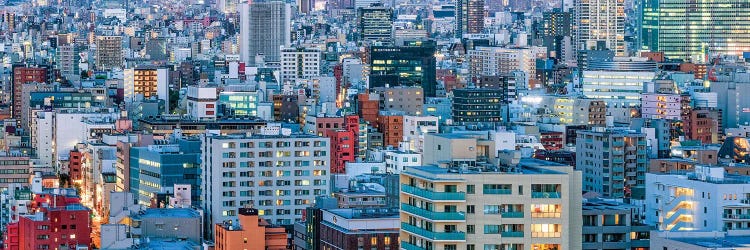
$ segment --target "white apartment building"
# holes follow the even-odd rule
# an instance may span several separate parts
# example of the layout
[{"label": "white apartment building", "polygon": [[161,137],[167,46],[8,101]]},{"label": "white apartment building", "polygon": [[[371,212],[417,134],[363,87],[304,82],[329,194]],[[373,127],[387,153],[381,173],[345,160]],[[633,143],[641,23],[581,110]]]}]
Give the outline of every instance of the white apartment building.
[{"label": "white apartment building", "polygon": [[310,79],[313,77],[320,75],[321,58],[322,56],[321,50],[316,48],[305,48],[300,47],[296,48],[282,48],[280,53],[281,59],[280,76],[281,82],[294,81],[300,79]]},{"label": "white apartment building", "polygon": [[696,166],[695,171],[685,174],[646,174],[646,223],[656,225],[658,230],[669,231],[714,231],[746,234],[750,228],[750,177],[737,175],[725,174],[725,169],[721,167],[701,166]]},{"label": "white apartment building", "polygon": [[516,48],[490,47],[477,47],[467,52],[467,58],[469,62],[469,73],[473,76],[494,76],[508,74],[514,71],[522,71],[528,76],[534,76],[536,73],[536,58],[541,57],[546,57],[546,48],[542,47]]},{"label": "white apartment building", "polygon": [[445,168],[430,166],[408,168],[400,174],[401,191],[400,195],[401,207],[401,231],[400,236],[402,249],[455,249],[459,250],[498,249],[548,250],[557,249],[582,249],[581,196],[581,173],[569,166],[533,159],[521,159],[519,163],[504,170]]},{"label": "white apartment building", "polygon": [[641,110],[643,118],[660,119],[677,120],[681,119],[682,106],[681,105],[682,97],[678,94],[643,93],[641,98],[642,104]]},{"label": "white apartment building", "polygon": [[418,152],[422,152],[424,139],[424,134],[431,133],[439,133],[439,118],[435,116],[407,116],[409,115],[403,117],[404,124],[403,127],[403,134],[408,145],[407,149],[413,151]]},{"label": "white apartment building", "polygon": [[574,4],[575,22],[576,28],[571,30],[575,38],[575,50],[589,50],[596,49],[599,43],[604,43],[605,47],[615,52],[616,56],[624,56],[626,52],[625,39],[625,8],[624,1],[612,0],[593,1],[575,0]]},{"label": "white apartment building", "polygon": [[202,199],[205,216],[205,231],[212,235],[214,224],[237,219],[236,209],[249,205],[259,210],[259,215],[271,223],[281,225],[289,225],[301,220],[304,209],[311,206],[315,197],[329,194],[330,143],[329,139],[310,135],[292,134],[282,128],[281,134],[273,135],[266,133],[262,135],[225,135],[203,134],[202,139]]},{"label": "white apartment building", "polygon": [[387,150],[383,150],[384,155],[385,169],[387,173],[392,173],[397,174],[404,170],[408,167],[422,166],[422,158],[421,154],[413,151]]}]

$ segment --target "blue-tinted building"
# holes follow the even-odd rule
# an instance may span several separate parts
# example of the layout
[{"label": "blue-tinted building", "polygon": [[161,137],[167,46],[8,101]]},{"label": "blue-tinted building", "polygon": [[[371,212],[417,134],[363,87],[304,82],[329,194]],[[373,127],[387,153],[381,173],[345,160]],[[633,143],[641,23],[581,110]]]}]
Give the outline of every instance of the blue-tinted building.
[{"label": "blue-tinted building", "polygon": [[201,155],[200,148],[201,144],[199,140],[179,139],[175,143],[169,144],[164,144],[150,145],[146,147],[133,147],[130,151],[130,191],[134,193],[137,197],[139,204],[147,205],[151,204],[152,199],[156,199],[156,194],[165,193],[169,188],[173,188],[175,184],[187,184],[191,185],[191,197],[193,205],[199,205],[200,193],[199,185],[201,172],[199,159]]},{"label": "blue-tinted building", "polygon": [[423,113],[426,116],[435,116],[439,118],[439,124],[445,124],[447,120],[452,118],[452,102],[450,98],[444,97],[434,97],[430,98],[428,97],[423,107],[424,110]]},{"label": "blue-tinted building", "polygon": [[258,92],[221,92],[219,95],[219,105],[221,106],[223,115],[226,116],[257,116],[258,98]]}]

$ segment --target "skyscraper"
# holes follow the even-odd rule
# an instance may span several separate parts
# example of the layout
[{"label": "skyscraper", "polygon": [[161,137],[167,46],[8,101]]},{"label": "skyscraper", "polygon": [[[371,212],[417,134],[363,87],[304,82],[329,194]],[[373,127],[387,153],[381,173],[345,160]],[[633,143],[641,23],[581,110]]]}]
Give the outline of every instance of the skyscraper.
[{"label": "skyscraper", "polygon": [[393,9],[381,6],[370,6],[372,7],[360,8],[357,9],[358,24],[358,30],[361,40],[370,42],[374,41],[383,42],[390,42],[392,38],[393,20]]},{"label": "skyscraper", "polygon": [[455,35],[459,38],[463,37],[463,33],[481,33],[484,28],[484,0],[456,0],[456,30]]},{"label": "skyscraper", "polygon": [[641,39],[643,43],[643,49],[663,52],[666,57],[674,58],[689,59],[699,62],[704,61],[706,57],[713,54],[732,55],[742,55],[742,51],[750,51],[750,0],[739,0],[735,1],[725,0],[688,2],[673,0],[644,0],[643,6]]},{"label": "skyscraper", "polygon": [[405,41],[403,46],[375,46],[371,47],[370,56],[370,63],[372,67],[370,74],[370,88],[383,87],[387,84],[391,86],[421,86],[424,90],[424,97],[432,97],[436,96],[436,74],[435,41]]},{"label": "skyscraper", "polygon": [[575,20],[576,28],[574,33],[575,37],[575,48],[578,50],[590,50],[596,48],[598,44],[603,44],[608,49],[614,51],[617,56],[624,56],[626,52],[624,37],[625,35],[625,23],[624,0],[597,0],[593,1],[575,0]]},{"label": "skyscraper", "polygon": [[240,59],[254,67],[257,63],[255,57],[262,54],[265,62],[279,62],[281,46],[289,47],[291,43],[291,26],[290,22],[291,14],[291,9],[289,5],[283,2],[273,1],[275,2],[255,2],[248,4],[242,3],[240,16]]}]

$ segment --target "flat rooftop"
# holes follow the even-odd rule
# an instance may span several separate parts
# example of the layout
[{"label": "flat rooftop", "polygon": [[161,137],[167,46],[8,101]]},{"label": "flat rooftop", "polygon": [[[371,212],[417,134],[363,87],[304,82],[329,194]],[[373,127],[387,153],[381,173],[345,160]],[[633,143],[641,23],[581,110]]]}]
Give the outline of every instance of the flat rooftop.
[{"label": "flat rooftop", "polygon": [[399,218],[399,213],[398,209],[394,208],[378,208],[376,209],[327,209],[328,212],[335,214],[343,218],[350,219],[362,219],[385,218]]},{"label": "flat rooftop", "polygon": [[142,211],[144,212],[136,217],[140,218],[200,218],[200,214],[196,210],[188,208],[150,208]]},{"label": "flat rooftop", "polygon": [[668,238],[668,239],[708,248],[713,248],[736,247],[750,247],[750,237],[736,236],[727,236],[722,238],[705,237],[687,238]]},{"label": "flat rooftop", "polygon": [[467,170],[458,170],[461,172],[450,172],[454,169],[444,168],[434,165],[412,167],[413,169],[435,175],[448,174],[522,174],[530,175],[537,174],[568,174],[564,172],[547,169],[550,167],[568,167],[568,165],[552,162],[531,158],[522,158],[512,171],[501,170],[499,167],[494,170],[484,170],[480,171],[477,169],[471,168]]}]

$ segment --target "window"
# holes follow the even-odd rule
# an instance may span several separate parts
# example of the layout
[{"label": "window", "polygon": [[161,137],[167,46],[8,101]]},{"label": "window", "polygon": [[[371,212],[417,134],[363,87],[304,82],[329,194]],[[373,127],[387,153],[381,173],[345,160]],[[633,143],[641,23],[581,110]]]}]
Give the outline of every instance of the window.
[{"label": "window", "polygon": [[544,238],[553,237],[557,238],[561,237],[561,228],[560,224],[532,224],[531,227],[532,237],[539,238]]},{"label": "window", "polygon": [[468,244],[467,246],[467,250],[476,250],[475,247],[476,246],[472,244]]},{"label": "window", "polygon": [[466,209],[466,213],[469,214],[474,214],[475,212],[475,206],[473,205],[467,205]]},{"label": "window", "polygon": [[501,209],[499,205],[485,205],[484,208],[484,214],[499,214]]},{"label": "window", "polygon": [[467,194],[475,194],[475,185],[467,185]]},{"label": "window", "polygon": [[445,245],[445,248],[443,249],[448,250],[457,250],[457,249],[456,245],[450,244],[452,245]]},{"label": "window", "polygon": [[475,234],[475,225],[467,225],[467,230],[466,230],[467,232],[465,233],[470,234]]},{"label": "window", "polygon": [[500,232],[500,225],[484,225],[484,234],[499,234]]}]

